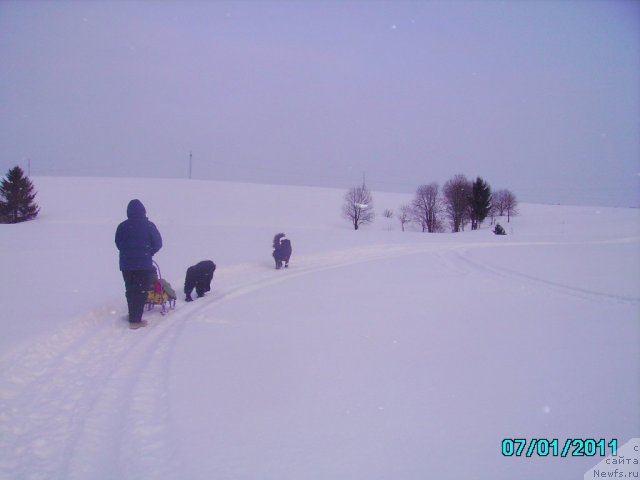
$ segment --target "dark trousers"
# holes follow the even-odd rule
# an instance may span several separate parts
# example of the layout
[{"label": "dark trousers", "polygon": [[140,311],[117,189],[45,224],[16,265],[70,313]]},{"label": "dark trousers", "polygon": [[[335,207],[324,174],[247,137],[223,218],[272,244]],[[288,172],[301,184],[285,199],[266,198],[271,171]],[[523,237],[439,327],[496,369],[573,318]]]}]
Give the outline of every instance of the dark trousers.
[{"label": "dark trousers", "polygon": [[135,270],[131,271],[121,271],[125,282],[126,296],[129,313],[129,322],[134,323],[141,321],[143,312],[151,282],[151,271],[143,270]]}]

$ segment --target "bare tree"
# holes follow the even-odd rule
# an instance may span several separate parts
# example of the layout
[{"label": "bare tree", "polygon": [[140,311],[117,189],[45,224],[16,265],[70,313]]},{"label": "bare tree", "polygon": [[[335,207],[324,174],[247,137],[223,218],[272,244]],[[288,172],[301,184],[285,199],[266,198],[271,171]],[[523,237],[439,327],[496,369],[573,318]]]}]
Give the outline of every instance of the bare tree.
[{"label": "bare tree", "polygon": [[510,221],[510,217],[518,215],[518,202],[516,197],[509,189],[502,189],[496,191],[492,196],[492,204],[495,209],[495,214],[499,216],[504,216],[506,212],[508,218],[508,222]]},{"label": "bare tree", "polygon": [[493,193],[492,198],[492,204],[494,208],[494,214],[498,216],[503,216],[505,211],[505,198],[507,190],[501,189],[502,190],[497,190]]},{"label": "bare tree", "polygon": [[498,212],[497,208],[493,202],[493,194],[492,197],[492,203],[489,210],[489,215],[491,219],[491,225],[494,225],[495,221],[495,217],[497,216],[497,212]]},{"label": "bare tree", "polygon": [[360,225],[370,223],[374,220],[375,216],[373,208],[373,203],[371,193],[364,184],[362,186],[350,188],[345,195],[345,200],[342,209],[343,217],[348,220],[353,224],[355,230],[358,230]]},{"label": "bare tree", "polygon": [[431,233],[438,231],[438,227],[440,223],[440,219],[443,209],[442,202],[439,196],[439,187],[437,183],[430,183],[432,184],[419,186],[412,202],[413,211],[415,219],[421,225],[423,233],[425,230]]},{"label": "bare tree", "polygon": [[402,231],[405,232],[405,225],[409,224],[413,215],[413,209],[411,205],[405,204],[406,205],[401,205],[399,214],[397,215],[399,220],[401,224]]},{"label": "bare tree", "polygon": [[393,218],[393,210],[389,209],[385,209],[383,212],[383,217],[387,219],[386,224],[387,222],[387,230],[390,231],[392,230],[392,223],[391,219]]},{"label": "bare tree", "polygon": [[518,201],[515,195],[509,190],[505,190],[504,207],[507,213],[507,219],[509,223],[511,216],[515,216],[519,213],[518,208]]},{"label": "bare tree", "polygon": [[446,182],[443,189],[446,212],[450,222],[453,233],[464,229],[464,225],[470,220],[470,203],[469,199],[472,191],[472,184],[463,174],[458,174]]}]

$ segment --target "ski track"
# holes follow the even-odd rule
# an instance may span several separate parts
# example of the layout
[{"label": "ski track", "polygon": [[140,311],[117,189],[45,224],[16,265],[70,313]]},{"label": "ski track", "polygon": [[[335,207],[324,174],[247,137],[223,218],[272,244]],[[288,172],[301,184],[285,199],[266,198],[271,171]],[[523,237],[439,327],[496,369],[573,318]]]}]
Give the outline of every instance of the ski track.
[{"label": "ski track", "polygon": [[521,287],[525,285],[546,288],[558,293],[583,299],[628,304],[636,306],[640,305],[640,298],[636,298],[628,296],[612,294],[564,284],[526,274],[502,267],[487,264],[476,259],[472,260],[466,254],[466,248],[462,248],[455,252],[458,262],[462,262],[476,271],[512,284],[515,279]]},{"label": "ski track", "polygon": [[[163,318],[157,310],[144,314],[151,324],[145,329],[129,331],[125,316],[112,307],[106,307],[71,321],[57,332],[5,356],[0,364],[0,479],[81,479],[190,478],[188,467],[181,462],[180,447],[169,440],[174,438],[168,391],[168,375],[173,349],[186,324],[196,321],[210,322],[210,311],[219,304],[301,276],[360,263],[420,253],[433,253],[449,267],[462,274],[480,273],[502,281],[513,282],[514,277],[531,285],[583,298],[638,304],[639,299],[601,293],[564,285],[481,263],[465,256],[466,249],[526,245],[567,245],[561,242],[513,243],[473,243],[447,244],[429,243],[369,246],[297,257],[294,265],[285,271],[274,271],[272,266],[243,264],[220,268],[215,277],[213,293],[193,304],[183,305]],[[588,243],[603,243],[637,241],[637,239],[622,239]]]}]

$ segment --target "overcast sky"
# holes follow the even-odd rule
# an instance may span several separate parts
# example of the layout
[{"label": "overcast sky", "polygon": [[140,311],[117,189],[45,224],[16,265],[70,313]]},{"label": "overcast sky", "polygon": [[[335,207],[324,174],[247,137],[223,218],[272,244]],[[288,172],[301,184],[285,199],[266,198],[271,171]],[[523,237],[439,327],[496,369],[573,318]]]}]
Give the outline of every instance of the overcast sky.
[{"label": "overcast sky", "polygon": [[72,1],[0,1],[0,174],[30,158],[31,175],[84,175],[188,177],[189,153],[193,152],[193,178],[342,187],[360,184],[364,172],[372,190],[413,192],[420,183],[444,182],[454,174],[484,177],[494,189],[509,188],[523,201],[621,206],[640,206],[640,1],[307,1]]}]

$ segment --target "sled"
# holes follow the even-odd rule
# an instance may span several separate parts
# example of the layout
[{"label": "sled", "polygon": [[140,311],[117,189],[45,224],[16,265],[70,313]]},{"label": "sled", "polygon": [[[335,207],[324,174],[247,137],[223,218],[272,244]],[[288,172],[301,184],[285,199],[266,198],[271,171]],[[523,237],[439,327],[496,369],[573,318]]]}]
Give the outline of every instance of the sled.
[{"label": "sled", "polygon": [[148,291],[145,305],[147,311],[153,310],[157,305],[160,306],[160,311],[161,315],[165,315],[171,310],[175,309],[176,299],[174,298],[170,298],[168,294],[163,287],[160,268],[157,262],[153,261],[154,267],[156,268],[157,276],[153,283],[153,288]]}]

